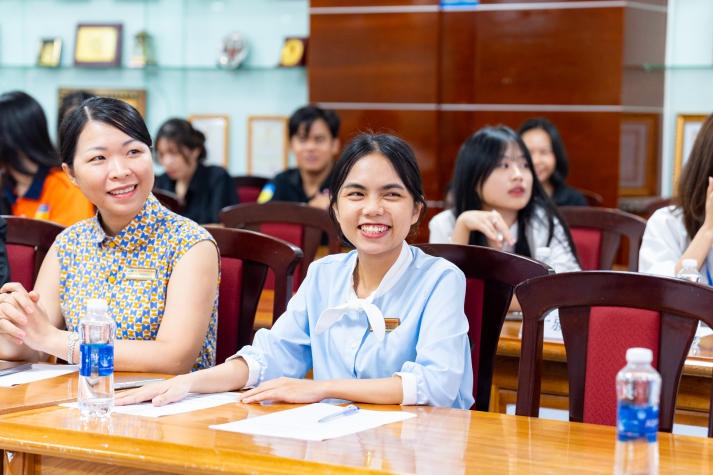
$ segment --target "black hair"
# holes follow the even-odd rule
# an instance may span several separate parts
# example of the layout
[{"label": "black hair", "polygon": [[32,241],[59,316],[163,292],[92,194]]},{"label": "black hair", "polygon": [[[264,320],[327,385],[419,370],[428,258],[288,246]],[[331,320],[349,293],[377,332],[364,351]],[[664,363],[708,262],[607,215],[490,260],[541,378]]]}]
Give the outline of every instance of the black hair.
[{"label": "black hair", "polygon": [[[533,176],[531,197],[526,206],[517,213],[518,233],[516,245],[514,250],[516,254],[533,257],[535,250],[530,250],[526,236],[526,232],[538,206],[546,210],[546,222],[549,234],[548,243],[552,239],[554,232],[554,218],[557,218],[565,229],[573,254],[575,249],[565,222],[560,216],[540,183],[535,177],[533,163],[528,150],[519,135],[507,126],[484,127],[473,134],[461,145],[456,161],[452,179],[454,199],[454,212],[457,217],[465,211],[484,209],[480,193],[485,182],[500,162],[509,144],[516,144],[521,151]],[[477,230],[470,233],[469,244],[487,246],[487,237]]]},{"label": "black hair", "polygon": [[563,186],[568,175],[569,171],[569,163],[566,151],[560,133],[554,124],[546,118],[537,117],[528,119],[522,124],[518,130],[520,137],[526,132],[530,130],[537,129],[543,130],[548,136],[550,140],[553,154],[555,158],[555,169],[549,179],[552,185],[554,190],[556,190]]},{"label": "black hair", "polygon": [[69,112],[82,104],[85,100],[95,96],[95,94],[82,90],[78,90],[67,94],[63,97],[58,110],[57,123],[58,137],[62,121]]},{"label": "black hair", "polygon": [[23,162],[24,158],[40,166],[47,168],[59,167],[59,157],[57,151],[50,138],[46,116],[41,106],[33,97],[22,91],[11,91],[0,95],[0,163],[19,172],[30,176],[34,175],[34,170],[29,170]]},{"label": "black hair", "polygon": [[333,139],[338,137],[340,126],[340,120],[338,116],[334,111],[321,108],[315,105],[307,105],[296,110],[290,117],[288,123],[288,136],[291,140],[295,135],[303,133],[308,135],[314,122],[321,119],[325,122]]},{"label": "black hair", "polygon": [[62,162],[72,168],[78,139],[86,124],[91,121],[98,121],[114,127],[151,148],[152,144],[151,136],[141,115],[136,109],[126,102],[114,98],[98,96],[85,100],[80,107],[74,109],[66,116],[60,127],[60,154]]},{"label": "black hair", "polygon": [[[330,200],[329,213],[335,223],[337,222],[334,210],[337,203],[339,192],[351,170],[358,160],[372,153],[379,153],[389,160],[401,180],[414,201],[422,205],[419,219],[412,227],[411,232],[415,231],[425,213],[427,208],[421,175],[416,158],[410,146],[403,140],[393,135],[383,134],[361,133],[348,143],[334,167],[330,191]],[[345,244],[354,247],[345,237],[340,229],[340,235]]]},{"label": "black hair", "polygon": [[[206,137],[202,132],[194,128],[192,124],[186,120],[179,118],[171,118],[162,124],[157,133],[155,141],[157,145],[161,138],[174,143],[181,149],[186,148],[189,150],[199,149],[198,162],[206,161],[207,153],[205,146]],[[188,157],[184,156],[184,160],[188,161]]]}]

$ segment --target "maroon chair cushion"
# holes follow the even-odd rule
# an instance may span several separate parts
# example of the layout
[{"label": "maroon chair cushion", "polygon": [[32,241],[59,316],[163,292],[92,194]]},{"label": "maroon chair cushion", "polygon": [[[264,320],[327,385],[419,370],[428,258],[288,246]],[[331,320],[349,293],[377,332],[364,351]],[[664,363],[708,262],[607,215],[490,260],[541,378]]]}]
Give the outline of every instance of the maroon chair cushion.
[{"label": "maroon chair cushion", "polygon": [[[469,322],[469,338],[471,346],[471,357],[473,369],[473,382],[478,381],[478,376],[480,347],[483,312],[484,288],[484,280],[472,278],[466,278],[466,292],[464,304],[464,310]],[[474,399],[477,395],[477,384],[474,384],[473,391]]]},{"label": "maroon chair cushion", "polygon": [[587,349],[587,366],[585,382],[584,413],[584,422],[609,425],[616,425],[616,399],[615,380],[617,372],[626,364],[625,353],[629,347],[641,347],[650,348],[654,354],[653,366],[657,368],[660,325],[660,314],[654,311],[621,307],[592,307],[590,312],[589,333]]},{"label": "maroon chair cushion", "polygon": [[238,186],[237,191],[239,203],[256,203],[261,190],[261,188],[257,187],[242,186]]},{"label": "maroon chair cushion", "polygon": [[234,354],[238,349],[238,319],[232,317],[240,314],[243,260],[225,257],[221,257],[221,277],[219,289],[218,318],[218,326],[216,360],[218,364],[224,362],[226,358]]},{"label": "maroon chair cushion", "polygon": [[600,253],[602,234],[599,230],[592,228],[570,228],[571,233],[581,265],[582,270],[596,270],[600,269]]},{"label": "maroon chair cushion", "polygon": [[10,280],[14,282],[18,282],[22,284],[25,289],[32,289],[34,285],[33,277],[34,269],[35,252],[33,247],[24,245],[7,243],[6,247],[10,269]]},{"label": "maroon chair cushion", "polygon": [[[262,223],[259,228],[262,233],[287,241],[303,249],[302,235],[303,231],[302,226],[298,224],[280,223]],[[293,290],[296,291],[301,283],[299,279],[302,264],[299,264],[296,268],[293,281],[294,283]],[[274,274],[269,269],[264,289],[274,289]]]}]

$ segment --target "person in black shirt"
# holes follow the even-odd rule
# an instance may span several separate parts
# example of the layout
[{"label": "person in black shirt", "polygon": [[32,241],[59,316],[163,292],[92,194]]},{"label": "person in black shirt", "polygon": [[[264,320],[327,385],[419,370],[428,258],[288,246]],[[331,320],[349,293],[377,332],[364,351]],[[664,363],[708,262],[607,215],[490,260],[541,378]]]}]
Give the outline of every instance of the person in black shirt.
[{"label": "person in black shirt", "polygon": [[261,191],[258,202],[263,203],[269,201],[288,201],[306,203],[326,210],[329,205],[329,187],[335,156],[339,153],[340,145],[338,135],[341,121],[335,112],[312,105],[307,105],[295,111],[289,119],[288,127],[290,147],[297,160],[297,167],[286,170],[276,175]]},{"label": "person in black shirt", "polygon": [[182,214],[200,224],[215,223],[219,222],[218,214],[223,207],[238,203],[237,191],[232,178],[224,168],[215,165],[207,166],[202,163],[206,160],[205,135],[196,129],[188,121],[178,118],[173,118],[168,120],[160,127],[156,137],[157,162],[165,169],[165,173],[157,177],[153,186],[176,194],[185,203],[185,210]]},{"label": "person in black shirt", "polygon": [[558,130],[554,124],[545,118],[530,118],[520,126],[518,133],[526,145],[531,155],[537,177],[545,190],[557,206],[587,206],[587,200],[581,192],[569,186],[565,183],[569,170],[569,164],[564,145]]}]

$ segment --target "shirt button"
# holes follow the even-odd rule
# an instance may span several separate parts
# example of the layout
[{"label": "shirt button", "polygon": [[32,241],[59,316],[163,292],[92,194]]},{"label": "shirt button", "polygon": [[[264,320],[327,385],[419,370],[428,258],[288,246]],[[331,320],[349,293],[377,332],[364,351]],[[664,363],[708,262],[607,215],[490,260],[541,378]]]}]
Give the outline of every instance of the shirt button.
[{"label": "shirt button", "polygon": [[355,341],[353,344],[352,342],[351,349],[353,350],[357,348],[358,345]]}]

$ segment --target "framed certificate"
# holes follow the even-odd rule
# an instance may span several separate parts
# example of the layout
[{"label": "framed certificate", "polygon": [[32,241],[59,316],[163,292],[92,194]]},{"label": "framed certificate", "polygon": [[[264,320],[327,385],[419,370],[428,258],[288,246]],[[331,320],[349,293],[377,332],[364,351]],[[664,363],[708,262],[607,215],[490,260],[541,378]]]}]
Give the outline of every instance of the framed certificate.
[{"label": "framed certificate", "polygon": [[248,143],[247,170],[248,174],[266,176],[270,177],[287,168],[288,144],[288,118],[283,116],[250,116],[248,120]]},{"label": "framed certificate", "polygon": [[197,114],[189,116],[187,120],[192,124],[194,128],[202,132],[206,138],[205,146],[207,151],[206,164],[222,166],[227,169],[229,161],[229,137],[230,121],[228,115],[214,115]]},{"label": "framed certificate", "polygon": [[676,186],[677,180],[684,165],[689,156],[697,135],[703,123],[708,116],[707,114],[678,114],[676,118],[676,125],[674,157],[673,176],[673,186]]},{"label": "framed certificate", "polygon": [[62,44],[62,40],[59,38],[46,38],[41,40],[38,55],[37,65],[41,67],[58,67],[60,63]]},{"label": "framed certificate", "polygon": [[67,94],[78,91],[85,91],[98,96],[110,97],[122,100],[128,103],[136,109],[144,117],[146,117],[146,91],[141,89],[116,89],[94,88],[60,88],[58,91],[58,104],[61,104],[63,99]]},{"label": "framed certificate", "polygon": [[76,31],[76,35],[74,61],[74,66],[105,67],[115,67],[121,64],[122,24],[79,24]]}]

